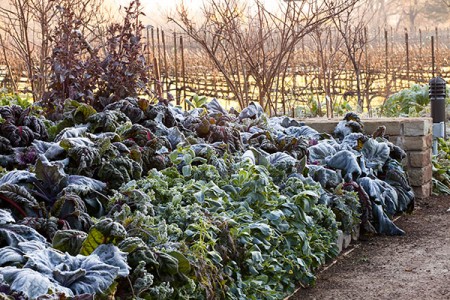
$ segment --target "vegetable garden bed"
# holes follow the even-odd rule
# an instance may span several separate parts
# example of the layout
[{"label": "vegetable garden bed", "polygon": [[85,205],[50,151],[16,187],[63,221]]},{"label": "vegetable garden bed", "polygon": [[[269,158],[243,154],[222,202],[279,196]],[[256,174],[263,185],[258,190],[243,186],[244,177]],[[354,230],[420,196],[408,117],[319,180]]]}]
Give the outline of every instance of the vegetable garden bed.
[{"label": "vegetable garden bed", "polygon": [[64,107],[64,119],[54,123],[41,117],[33,108],[23,109],[17,106],[1,107],[0,141],[2,174],[0,180],[0,293],[18,298],[63,299],[67,297],[85,299],[110,296],[119,299],[280,299],[293,292],[297,283],[308,285],[315,281],[314,272],[325,262],[338,254],[336,242],[339,230],[350,234],[356,225],[367,231],[396,235],[405,234],[391,220],[394,215],[413,208],[414,194],[401,164],[406,152],[385,139],[383,128],[371,135],[364,134],[361,121],[353,112],[338,124],[332,137],[288,117],[268,118],[259,105],[253,104],[239,113],[228,113],[214,100],[201,107],[186,111],[162,104],[150,105],[145,101],[128,98],[110,104],[98,111],[86,104],[66,100]]}]

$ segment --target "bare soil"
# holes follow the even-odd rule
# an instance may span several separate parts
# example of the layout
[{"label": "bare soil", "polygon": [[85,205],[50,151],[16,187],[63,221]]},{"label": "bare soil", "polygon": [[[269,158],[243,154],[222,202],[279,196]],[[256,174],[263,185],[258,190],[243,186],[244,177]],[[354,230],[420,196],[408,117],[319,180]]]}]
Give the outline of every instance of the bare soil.
[{"label": "bare soil", "polygon": [[406,235],[401,237],[381,236],[363,236],[360,241],[354,242],[353,251],[338,258],[335,264],[319,273],[316,286],[299,290],[288,300],[327,299],[388,299],[403,300],[426,299],[450,299],[450,197],[439,196],[416,202],[416,209],[412,214],[403,216],[395,222],[398,226],[406,231]]}]

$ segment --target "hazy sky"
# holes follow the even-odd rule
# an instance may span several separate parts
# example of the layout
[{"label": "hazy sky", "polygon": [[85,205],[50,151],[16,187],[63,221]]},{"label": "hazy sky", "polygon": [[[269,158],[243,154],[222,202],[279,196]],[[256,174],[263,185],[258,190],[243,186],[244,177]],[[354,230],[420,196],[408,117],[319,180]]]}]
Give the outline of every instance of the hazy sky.
[{"label": "hazy sky", "polygon": [[[174,12],[176,8],[177,4],[181,4],[183,0],[141,0],[141,3],[144,8],[144,12],[147,17],[143,19],[144,25],[148,25],[144,23],[147,23],[153,25],[163,24],[167,24],[167,17],[170,12]],[[191,12],[195,12],[202,7],[203,0],[184,0],[185,5]],[[265,4],[266,8],[271,9],[277,8],[281,0],[263,0],[262,2]],[[108,0],[117,6],[127,6],[131,0]]]},{"label": "hazy sky", "polygon": [[[171,11],[175,11],[176,6],[182,2],[182,0],[141,0],[141,3],[144,8],[144,12],[148,18],[143,19],[144,22],[147,21],[150,23],[167,23],[167,16]],[[203,0],[184,0],[186,7],[195,8],[201,8]],[[109,0],[118,6],[127,6],[130,2],[130,0]]]}]

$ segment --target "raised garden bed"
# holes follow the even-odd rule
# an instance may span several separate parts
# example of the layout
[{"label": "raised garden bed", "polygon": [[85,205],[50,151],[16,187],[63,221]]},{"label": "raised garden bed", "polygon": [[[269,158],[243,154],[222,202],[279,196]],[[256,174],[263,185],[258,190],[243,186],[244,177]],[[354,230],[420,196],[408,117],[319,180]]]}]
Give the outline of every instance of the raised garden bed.
[{"label": "raised garden bed", "polygon": [[[308,285],[315,281],[314,272],[329,259],[337,256],[339,231],[351,235],[355,227],[361,225],[362,230],[394,235],[404,234],[391,220],[394,215],[412,208],[414,195],[401,162],[405,157],[404,151],[385,139],[383,127],[373,135],[363,133],[362,123],[355,114],[349,114],[338,125],[333,137],[287,117],[268,118],[258,104],[252,104],[238,114],[226,112],[216,101],[186,112],[165,104],[150,105],[144,101],[128,98],[109,105],[100,112],[83,103],[67,101],[64,108],[64,119],[54,123],[46,120],[33,111],[14,106],[0,108],[2,120],[0,141],[2,173],[0,180],[0,282],[5,293],[34,298],[92,297],[100,294],[122,299],[137,297],[148,299],[197,299],[226,298],[280,299],[294,291],[297,283]],[[41,287],[34,290],[32,282]]]}]

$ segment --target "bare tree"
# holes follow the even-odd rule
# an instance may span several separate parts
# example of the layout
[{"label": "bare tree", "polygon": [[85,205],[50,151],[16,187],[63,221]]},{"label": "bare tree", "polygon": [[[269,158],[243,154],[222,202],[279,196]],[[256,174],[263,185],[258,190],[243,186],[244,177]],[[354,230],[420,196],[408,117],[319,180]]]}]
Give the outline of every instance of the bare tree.
[{"label": "bare tree", "polygon": [[359,0],[345,1],[314,1],[310,0],[298,1],[286,1],[280,4],[279,12],[273,12],[268,10],[261,1],[255,0],[244,3],[239,0],[205,0],[203,8],[203,20],[196,22],[199,18],[194,17],[184,6],[180,5],[176,16],[169,18],[186,34],[198,43],[224,77],[230,89],[234,94],[241,108],[248,106],[248,100],[245,96],[248,80],[253,80],[258,89],[259,103],[268,112],[276,110],[277,106],[272,94],[274,83],[286,65],[286,61],[290,59],[296,46],[303,37],[309,34],[331,18],[344,12],[354,5]]},{"label": "bare tree", "polygon": [[436,25],[430,22],[444,22],[448,20],[450,4],[449,0],[377,0],[373,1],[369,1],[365,4],[370,7],[370,11],[374,12],[373,24],[378,24],[378,26],[386,26],[390,23],[395,23],[395,28],[408,28],[410,32],[414,32],[418,23],[435,26]]},{"label": "bare tree", "polygon": [[11,57],[17,57],[22,61],[31,85],[32,94],[35,101],[39,100],[45,92],[47,85],[49,67],[47,63],[50,54],[52,39],[52,27],[55,27],[57,13],[69,5],[73,7],[77,18],[81,25],[83,35],[90,39],[99,38],[98,32],[102,25],[110,20],[102,6],[102,0],[10,0],[0,3],[0,29],[4,34],[4,39],[7,55]]},{"label": "bare tree", "polygon": [[[8,7],[0,7],[0,16],[3,20],[3,24],[2,28],[5,33],[5,38],[9,40],[16,53],[23,61],[27,71],[28,78],[33,78],[34,73],[33,64],[34,66],[32,54],[34,50],[31,39],[32,35],[31,33],[32,13],[30,4],[28,0],[11,0]],[[34,90],[33,85],[33,81],[31,81],[32,86],[32,90]]]},{"label": "bare tree", "polygon": [[[355,76],[356,86],[357,106],[359,111],[363,111],[363,100],[364,100],[362,92],[362,61],[367,42],[365,31],[367,24],[370,20],[370,13],[367,9],[367,6],[360,5],[358,6],[353,6],[343,13],[333,17],[332,20],[338,33],[341,35],[343,46],[341,50],[345,54],[351,65]],[[369,110],[370,103],[367,103],[367,109]]]},{"label": "bare tree", "polygon": [[[345,55],[342,54],[342,51],[337,51],[342,48],[343,40],[340,34],[337,34],[331,23],[316,30],[311,34],[312,40],[316,48],[317,58],[317,62],[319,66],[319,85],[322,89],[326,100],[326,109],[327,117],[333,117],[333,105],[335,101],[332,90],[337,80],[336,78],[339,77],[342,63],[345,59]],[[319,104],[319,111],[321,108]]]},{"label": "bare tree", "polygon": [[0,35],[0,47],[2,48],[3,60],[6,66],[7,71],[8,73],[9,79],[13,88],[13,92],[16,93],[17,91],[17,80],[16,80],[14,72],[12,70],[10,62],[10,56],[9,58],[6,52],[6,47],[3,39],[1,33]]}]

